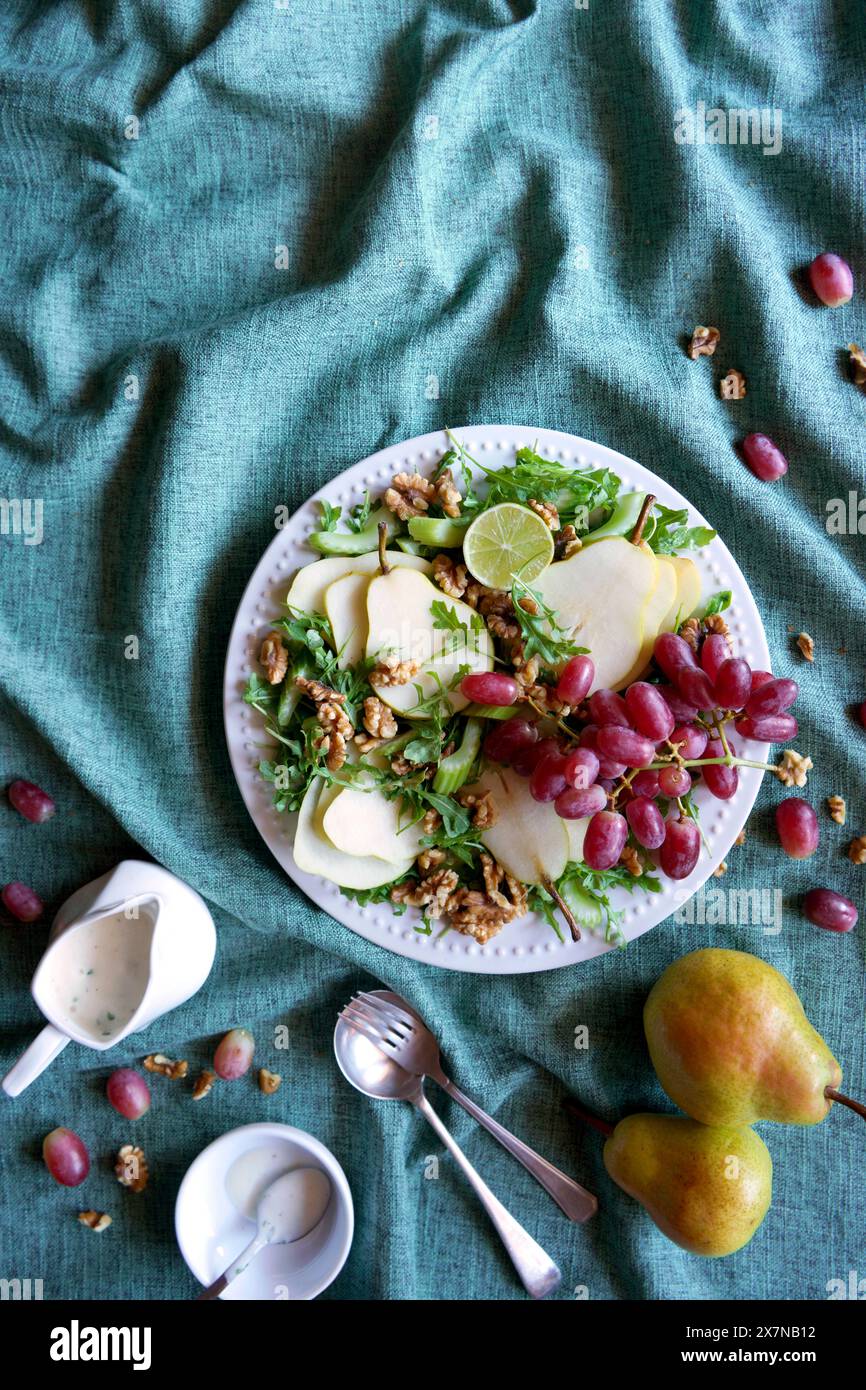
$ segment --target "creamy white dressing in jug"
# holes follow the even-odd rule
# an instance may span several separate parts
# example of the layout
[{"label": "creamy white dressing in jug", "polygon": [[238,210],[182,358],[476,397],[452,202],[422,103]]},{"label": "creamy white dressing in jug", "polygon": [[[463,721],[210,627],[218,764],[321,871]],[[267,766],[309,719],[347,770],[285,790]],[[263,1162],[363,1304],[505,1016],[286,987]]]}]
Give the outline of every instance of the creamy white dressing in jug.
[{"label": "creamy white dressing in jug", "polygon": [[127,917],[121,910],[64,931],[45,959],[40,994],[56,1020],[68,1019],[71,1025],[101,1041],[114,1036],[124,1029],[140,1005],[148,984],[154,921],[149,912],[140,908],[138,917]]}]

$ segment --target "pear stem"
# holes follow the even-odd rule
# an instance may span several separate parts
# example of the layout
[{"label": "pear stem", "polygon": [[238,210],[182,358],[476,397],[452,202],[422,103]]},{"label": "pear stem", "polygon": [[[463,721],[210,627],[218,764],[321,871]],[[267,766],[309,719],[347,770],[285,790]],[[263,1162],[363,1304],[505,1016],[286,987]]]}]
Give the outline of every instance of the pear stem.
[{"label": "pear stem", "polygon": [[824,1094],[826,1098],[844,1105],[866,1120],[866,1105],[854,1100],[833,1088],[829,1086],[825,1088]]},{"label": "pear stem", "polygon": [[569,927],[573,941],[578,942],[581,938],[581,934],[576,920],[570,908],[563,898],[552,879],[545,877],[541,880],[544,887],[553,899]]},{"label": "pear stem", "polygon": [[391,571],[391,566],[387,560],[386,556],[388,537],[388,531],[387,524],[383,521],[378,522],[378,554],[380,570],[383,575],[388,575]]},{"label": "pear stem", "polygon": [[614,1131],[614,1126],[585,1110],[574,1101],[570,1096],[563,1101],[564,1108],[576,1118],[589,1125],[608,1138]]},{"label": "pear stem", "polygon": [[635,526],[633,531],[629,539],[631,543],[637,546],[641,543],[643,532],[651,509],[654,504],[656,499],[652,494],[648,494],[645,499]]}]

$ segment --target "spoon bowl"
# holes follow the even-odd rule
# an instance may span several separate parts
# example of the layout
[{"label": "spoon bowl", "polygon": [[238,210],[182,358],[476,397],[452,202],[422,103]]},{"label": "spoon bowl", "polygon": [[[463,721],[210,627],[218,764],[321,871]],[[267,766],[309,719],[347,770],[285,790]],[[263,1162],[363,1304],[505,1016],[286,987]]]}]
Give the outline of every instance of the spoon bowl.
[{"label": "spoon bowl", "polygon": [[[376,1099],[412,1101],[420,1092],[421,1080],[387,1057],[374,1043],[340,1017],[336,1025],[334,1037],[334,1050],[338,1066],[346,1079],[361,1093]],[[399,996],[387,990],[372,991],[376,997],[400,1007],[423,1023],[418,1014]]]}]

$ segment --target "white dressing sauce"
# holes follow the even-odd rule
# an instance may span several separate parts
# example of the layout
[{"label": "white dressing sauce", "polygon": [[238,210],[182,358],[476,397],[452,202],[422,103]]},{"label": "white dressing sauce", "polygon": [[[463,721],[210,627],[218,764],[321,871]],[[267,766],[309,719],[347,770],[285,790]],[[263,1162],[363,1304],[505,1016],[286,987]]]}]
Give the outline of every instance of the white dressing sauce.
[{"label": "white dressing sauce", "polygon": [[259,1205],[267,1190],[279,1178],[291,1172],[294,1182],[280,1186],[280,1200],[269,1214],[271,1220],[279,1223],[281,1241],[290,1241],[299,1239],[313,1229],[324,1216],[331,1199],[331,1185],[327,1174],[316,1168],[299,1166],[288,1148],[278,1143],[272,1143],[260,1148],[249,1150],[238,1157],[226,1174],[226,1190],[232,1203],[249,1221],[256,1222]]},{"label": "white dressing sauce", "polygon": [[141,911],[137,917],[127,918],[121,910],[64,931],[46,956],[39,990],[55,1017],[68,1019],[75,1027],[99,1040],[113,1037],[124,1029],[140,1005],[148,984],[154,921],[150,915]]}]

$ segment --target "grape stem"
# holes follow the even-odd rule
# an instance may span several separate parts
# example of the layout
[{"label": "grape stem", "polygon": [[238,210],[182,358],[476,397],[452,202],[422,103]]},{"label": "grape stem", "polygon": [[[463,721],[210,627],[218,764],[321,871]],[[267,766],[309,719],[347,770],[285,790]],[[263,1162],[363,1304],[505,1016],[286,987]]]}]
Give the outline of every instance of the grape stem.
[{"label": "grape stem", "polygon": [[645,499],[633,531],[629,539],[631,543],[637,546],[641,543],[643,534],[650,511],[656,500],[652,494],[648,494]]},{"label": "grape stem", "polygon": [[866,1105],[854,1100],[832,1087],[825,1087],[824,1094],[826,1098],[844,1105],[866,1120]]},{"label": "grape stem", "polygon": [[[757,761],[741,758],[730,754],[726,756],[704,759],[681,760],[681,765],[685,767],[699,767],[713,765],[738,766],[752,767],[767,771],[777,772],[777,766]],[[649,770],[658,770],[671,765],[669,761],[657,761],[648,765]]]},{"label": "grape stem", "polygon": [[551,878],[546,876],[542,878],[543,886],[553,899],[569,927],[573,941],[578,942],[582,937],[576,919]]},{"label": "grape stem", "polygon": [[378,553],[379,565],[382,575],[388,575],[391,571],[391,566],[386,557],[388,538],[388,530],[387,525],[384,521],[380,521],[378,525]]},{"label": "grape stem", "polygon": [[566,1097],[563,1102],[564,1108],[576,1118],[594,1128],[607,1138],[614,1133],[614,1126],[584,1109],[572,1097]]}]

